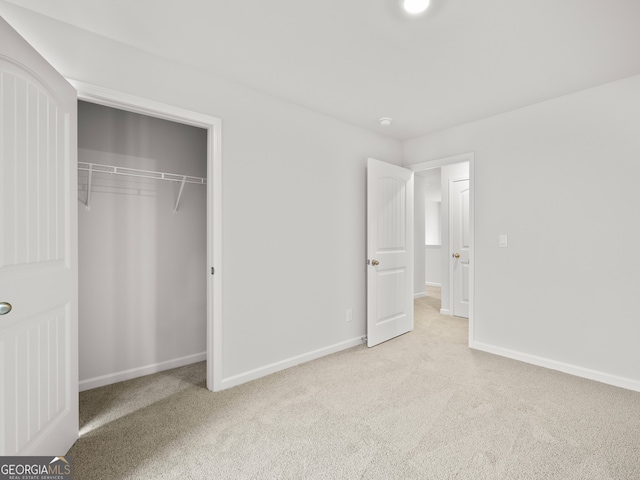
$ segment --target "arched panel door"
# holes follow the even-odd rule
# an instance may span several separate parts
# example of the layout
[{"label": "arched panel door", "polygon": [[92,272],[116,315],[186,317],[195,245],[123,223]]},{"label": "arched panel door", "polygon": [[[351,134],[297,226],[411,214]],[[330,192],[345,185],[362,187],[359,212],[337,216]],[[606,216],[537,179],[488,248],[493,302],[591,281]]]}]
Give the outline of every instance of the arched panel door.
[{"label": "arched panel door", "polygon": [[368,159],[367,180],[367,249],[368,253],[367,294],[367,341],[369,347],[373,346],[412,330],[414,325],[413,294],[413,172],[407,169],[373,159]]},{"label": "arched panel door", "polygon": [[76,91],[18,33],[0,18],[0,192],[0,359],[0,455],[64,456],[78,436],[77,271],[77,207],[75,195],[77,188],[77,106]]}]

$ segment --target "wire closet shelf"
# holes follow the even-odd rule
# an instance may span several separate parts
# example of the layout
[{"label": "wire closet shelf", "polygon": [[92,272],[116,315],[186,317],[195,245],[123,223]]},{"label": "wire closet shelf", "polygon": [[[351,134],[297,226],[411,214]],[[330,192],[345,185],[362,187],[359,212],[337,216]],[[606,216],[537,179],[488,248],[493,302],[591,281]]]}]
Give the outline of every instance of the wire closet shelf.
[{"label": "wire closet shelf", "polygon": [[193,184],[206,185],[206,178],[182,175],[178,174],[136,169],[100,164],[82,162],[78,162],[78,171],[87,172],[87,193],[85,205],[86,209],[90,211],[91,201],[92,180],[93,174],[127,177],[140,180],[163,180],[181,183],[173,214],[177,213],[185,184]]}]

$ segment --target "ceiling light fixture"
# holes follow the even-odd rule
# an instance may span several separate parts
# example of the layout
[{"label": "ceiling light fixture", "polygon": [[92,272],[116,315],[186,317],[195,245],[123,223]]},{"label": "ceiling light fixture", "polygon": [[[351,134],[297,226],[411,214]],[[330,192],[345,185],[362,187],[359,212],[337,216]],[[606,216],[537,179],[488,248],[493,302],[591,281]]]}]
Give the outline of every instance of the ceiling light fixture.
[{"label": "ceiling light fixture", "polygon": [[410,14],[415,15],[419,14],[425,11],[428,7],[430,3],[430,0],[401,0],[402,6],[406,12]]},{"label": "ceiling light fixture", "polygon": [[383,126],[387,126],[391,125],[392,121],[392,118],[388,117],[383,117],[378,120],[379,124]]}]

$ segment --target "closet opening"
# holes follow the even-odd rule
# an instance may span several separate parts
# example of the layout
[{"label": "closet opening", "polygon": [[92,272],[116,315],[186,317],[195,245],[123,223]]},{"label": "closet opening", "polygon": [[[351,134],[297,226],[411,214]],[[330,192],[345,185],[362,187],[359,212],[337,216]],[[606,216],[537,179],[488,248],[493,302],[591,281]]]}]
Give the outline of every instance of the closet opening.
[{"label": "closet opening", "polygon": [[205,360],[207,365],[207,389],[219,390],[221,366],[219,362],[221,339],[218,334],[221,310],[221,192],[220,119],[76,83],[78,93],[78,211],[79,277],[79,378],[81,391]]}]

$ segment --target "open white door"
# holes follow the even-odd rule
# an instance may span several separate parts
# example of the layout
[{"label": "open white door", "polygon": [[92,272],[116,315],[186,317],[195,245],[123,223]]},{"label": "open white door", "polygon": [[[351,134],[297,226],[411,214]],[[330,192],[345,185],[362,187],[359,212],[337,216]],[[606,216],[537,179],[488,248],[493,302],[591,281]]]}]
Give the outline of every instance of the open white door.
[{"label": "open white door", "polygon": [[78,437],[77,285],[77,215],[75,194],[77,190],[77,110],[76,92],[31,46],[0,17],[0,303],[0,378],[0,455],[64,456]]},{"label": "open white door", "polygon": [[469,319],[470,277],[470,193],[468,178],[450,182],[450,214],[452,263],[452,295],[453,315]]},{"label": "open white door", "polygon": [[413,232],[414,210],[413,172],[407,169],[373,159],[368,159],[367,180],[367,252],[368,256],[367,293],[367,342],[370,347],[412,330],[414,325],[413,296]]}]

